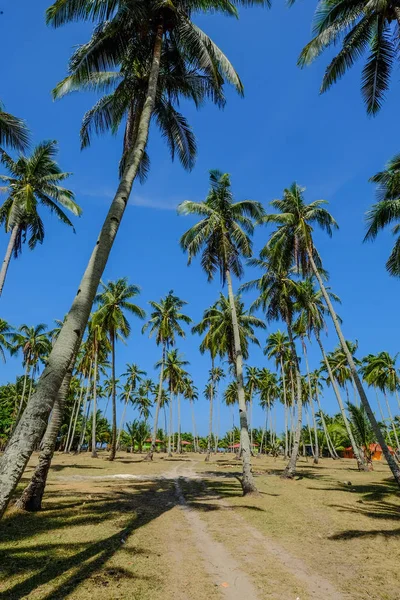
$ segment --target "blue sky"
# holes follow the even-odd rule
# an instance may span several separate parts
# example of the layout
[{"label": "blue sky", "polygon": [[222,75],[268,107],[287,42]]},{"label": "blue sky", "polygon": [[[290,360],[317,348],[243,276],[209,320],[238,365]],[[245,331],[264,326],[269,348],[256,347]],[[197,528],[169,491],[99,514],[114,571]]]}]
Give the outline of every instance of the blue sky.
[{"label": "blue sky", "polygon": [[[295,67],[298,54],[309,38],[314,3],[299,2],[289,10],[282,1],[275,1],[272,10],[242,10],[240,21],[214,16],[202,16],[196,22],[219,44],[237,69],[246,87],[244,100],[228,89],[228,103],[224,112],[208,105],[198,112],[186,103],[182,109],[196,132],[199,152],[196,168],[188,175],[177,162],[172,165],[164,142],[153,128],[150,137],[151,172],[145,186],[135,185],[125,217],[103,279],[107,280],[125,276],[142,288],[139,304],[147,309],[149,300],[157,300],[171,289],[188,302],[187,311],[195,322],[219,294],[219,281],[209,285],[197,262],[189,268],[177,242],[192,220],[176,216],[176,204],[186,199],[202,200],[207,193],[209,168],[231,173],[234,193],[237,199],[252,198],[266,205],[295,180],[307,188],[306,199],[326,198],[341,228],[331,240],[317,232],[314,238],[331,276],[330,285],[343,301],[340,311],[346,338],[359,341],[359,356],[383,350],[397,352],[398,329],[394,302],[399,283],[387,275],[384,265],[393,240],[389,232],[382,233],[375,244],[363,244],[364,214],[374,200],[374,188],[367,180],[399,149],[391,115],[396,114],[399,96],[396,76],[381,113],[374,120],[366,116],[360,93],[360,69],[356,67],[326,95],[317,94],[329,53],[305,71]],[[80,23],[55,30],[45,27],[44,14],[48,1],[14,0],[1,6],[2,82],[1,98],[11,112],[28,120],[35,143],[48,138],[60,142],[60,167],[73,173],[69,183],[85,213],[76,223],[76,236],[53,217],[45,215],[46,237],[44,244],[32,253],[25,247],[21,259],[12,262],[2,299],[2,317],[14,325],[44,322],[52,326],[54,318],[62,318],[69,307],[117,183],[117,168],[121,147],[121,136],[95,139],[91,148],[80,153],[78,136],[82,115],[96,101],[93,94],[77,94],[53,103],[49,90],[65,75],[67,61],[74,47],[88,39],[92,26]],[[126,362],[136,362],[154,377],[153,365],[160,356],[154,341],[140,334],[141,323],[132,320],[132,334],[126,346],[120,343],[117,349],[117,370],[122,373]],[[199,339],[189,333],[179,347],[191,364],[189,369],[200,391],[204,388],[209,366],[207,358],[198,354]],[[0,382],[12,381],[21,370],[20,359],[11,359],[0,367]],[[208,406],[202,398],[196,406],[200,433],[206,434]],[[268,229],[258,229],[253,241],[257,252],[267,240]],[[259,348],[253,348],[249,363],[260,366],[268,364]],[[329,389],[324,396],[324,407],[330,412],[336,412],[335,402]],[[316,367],[320,360],[315,342],[310,349],[311,367]],[[183,411],[183,428],[191,429],[188,409]],[[326,346],[332,350],[337,342],[331,329]],[[222,407],[221,424],[228,423],[228,412]],[[7,236],[0,237],[0,253],[5,251]],[[255,409],[255,424],[261,425],[261,410]],[[260,334],[261,345],[265,344],[265,333]]]}]

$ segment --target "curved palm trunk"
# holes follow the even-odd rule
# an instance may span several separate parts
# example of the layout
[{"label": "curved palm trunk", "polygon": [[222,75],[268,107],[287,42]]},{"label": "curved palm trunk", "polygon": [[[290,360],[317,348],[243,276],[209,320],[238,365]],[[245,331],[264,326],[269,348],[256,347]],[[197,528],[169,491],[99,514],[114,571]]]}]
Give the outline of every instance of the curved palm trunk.
[{"label": "curved palm trunk", "polygon": [[306,345],[302,339],[303,345],[303,351],[305,359],[309,392],[309,398],[310,404],[313,423],[314,435],[314,463],[318,465],[319,459],[319,448],[318,441],[317,426],[314,408],[313,403],[313,398],[311,382],[309,367],[307,351]]},{"label": "curved palm trunk", "polygon": [[366,412],[377,440],[381,447],[388,464],[397,483],[400,487],[400,468],[396,463],[390,452],[368,400],[366,395],[355,364],[347,345],[341,329],[340,324],[329,297],[312,255],[312,251],[308,248],[308,255],[313,272],[317,279],[332,319],[335,329],[344,352],[361,400]]},{"label": "curved palm trunk", "polygon": [[92,427],[92,445],[91,458],[98,458],[96,450],[96,443],[97,437],[96,433],[97,417],[97,371],[98,355],[97,340],[96,345],[94,361],[93,386],[93,404]]},{"label": "curved palm trunk", "polygon": [[41,438],[44,431],[57,394],[72,358],[77,341],[86,327],[93,302],[131,192],[132,187],[147,143],[151,118],[153,112],[157,90],[164,29],[162,21],[157,27],[146,98],[141,115],[137,135],[134,146],[126,160],[126,166],[115,195],[69,313],[51,352],[47,365],[41,377],[32,401],[19,423],[1,460],[0,467],[0,518],[3,514],[12,494],[36,445]]},{"label": "curved palm trunk", "polygon": [[282,475],[283,478],[294,478],[296,471],[297,460],[299,452],[301,432],[302,422],[302,395],[300,371],[298,358],[293,338],[290,320],[287,319],[288,334],[293,358],[295,371],[297,392],[297,422],[295,430],[294,441],[292,450],[288,465],[286,467]]},{"label": "curved palm trunk", "polygon": [[241,481],[244,495],[251,493],[257,493],[257,489],[254,480],[251,468],[251,452],[246,405],[243,375],[243,362],[239,330],[231,277],[230,270],[226,269],[226,277],[228,288],[228,294],[232,318],[232,323],[234,338],[234,348],[235,356],[236,376],[238,391],[239,410],[241,434],[241,450],[243,465],[243,476]]},{"label": "curved palm trunk", "polygon": [[117,417],[116,412],[116,396],[115,373],[115,333],[113,330],[111,333],[112,366],[112,436],[110,453],[109,460],[112,461],[115,459],[116,453],[117,429],[116,422]]},{"label": "curved palm trunk", "polygon": [[156,409],[153,426],[152,438],[151,447],[149,452],[145,458],[145,460],[153,460],[153,455],[156,450],[156,440],[158,424],[159,414],[161,403],[163,382],[164,372],[165,356],[166,352],[166,345],[163,341],[162,358],[160,372],[159,384],[158,391]]},{"label": "curved palm trunk", "polygon": [[328,359],[326,355],[321,341],[319,335],[315,335],[320,348],[328,373],[340,410],[345,426],[347,433],[349,437],[353,452],[360,470],[368,470],[368,467],[355,441],[345,410],[341,396],[338,387],[337,383],[334,376]]},{"label": "curved palm trunk", "polygon": [[39,511],[42,507],[42,501],[47,481],[47,478],[54,452],[62,421],[65,403],[66,398],[69,390],[75,359],[73,363],[65,375],[64,380],[57,395],[56,401],[54,405],[51,418],[44,437],[37,467],[36,467],[30,482],[23,492],[20,498],[16,503],[17,508],[28,511]]},{"label": "curved palm trunk", "polygon": [[400,446],[398,437],[392,414],[386,392],[384,390],[383,393],[385,400],[389,417],[395,439],[396,441],[397,449],[400,453]]},{"label": "curved palm trunk", "polygon": [[2,265],[0,272],[0,297],[4,287],[6,277],[10,262],[11,258],[15,245],[19,229],[19,225],[18,224],[13,227],[7,247],[5,256]]},{"label": "curved palm trunk", "polygon": [[393,446],[393,442],[391,436],[390,430],[388,426],[386,425],[383,410],[380,401],[377,389],[375,389],[377,402],[382,421],[385,427],[387,435],[388,436],[390,445]]}]

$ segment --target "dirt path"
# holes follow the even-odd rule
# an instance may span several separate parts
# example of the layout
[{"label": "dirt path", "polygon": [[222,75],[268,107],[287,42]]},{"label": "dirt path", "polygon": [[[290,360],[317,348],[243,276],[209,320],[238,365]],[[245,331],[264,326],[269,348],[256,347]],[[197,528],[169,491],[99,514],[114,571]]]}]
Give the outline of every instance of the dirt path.
[{"label": "dirt path", "polygon": [[240,568],[238,563],[221,543],[216,541],[209,532],[205,522],[194,509],[190,508],[187,504],[179,482],[180,477],[186,480],[198,479],[197,475],[192,469],[187,467],[178,466],[168,473],[169,480],[173,478],[177,497],[181,508],[189,526],[197,547],[203,559],[204,567],[215,583],[222,591],[227,600],[260,600],[253,584],[250,579]]},{"label": "dirt path", "polygon": [[[176,477],[175,484],[179,501],[186,511],[186,515],[195,536],[206,550],[205,554],[210,557],[215,570],[214,574],[223,576],[230,587],[226,589],[228,598],[252,600],[258,598],[258,594],[246,574],[240,570],[238,563],[230,556],[222,544],[214,540],[207,532],[207,527],[205,521],[199,517],[198,513],[188,507],[179,484],[179,476],[187,481],[200,480],[206,485],[204,479],[195,472],[193,466],[178,466],[168,474],[169,478]],[[245,531],[252,541],[251,545],[241,545],[241,552],[247,556],[253,552],[254,545],[261,546],[265,552],[277,559],[288,573],[301,582],[308,592],[308,600],[347,600],[348,597],[339,592],[328,580],[313,571],[300,559],[294,556],[276,542],[269,539],[257,529],[248,524],[244,518],[236,512],[232,508],[227,502],[219,497],[215,496],[212,501],[222,507],[232,520],[236,521],[236,526]],[[230,586],[234,581],[234,588]],[[234,595],[236,590],[239,595]]]}]

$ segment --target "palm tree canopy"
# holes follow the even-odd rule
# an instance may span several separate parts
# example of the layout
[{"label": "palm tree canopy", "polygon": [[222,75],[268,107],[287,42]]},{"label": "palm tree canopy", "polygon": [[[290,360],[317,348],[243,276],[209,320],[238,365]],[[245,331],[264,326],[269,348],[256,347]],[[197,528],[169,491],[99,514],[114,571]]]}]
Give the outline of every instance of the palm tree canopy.
[{"label": "palm tree canopy", "polygon": [[46,324],[42,323],[31,327],[25,324],[19,327],[17,331],[13,332],[10,337],[12,345],[11,353],[16,354],[20,351],[22,351],[24,365],[28,365],[29,367],[36,366],[39,361],[44,362],[51,350],[51,339],[50,339]]},{"label": "palm tree canopy", "polygon": [[0,318],[0,355],[3,361],[6,362],[5,355],[5,351],[12,351],[13,329],[8,322]]},{"label": "palm tree canopy", "polygon": [[225,283],[227,269],[240,278],[243,273],[241,257],[249,258],[252,254],[252,243],[250,238],[254,230],[254,221],[260,220],[264,214],[264,210],[260,202],[249,200],[234,202],[231,187],[230,176],[214,169],[210,174],[210,189],[206,200],[202,202],[185,201],[178,206],[178,215],[198,215],[202,219],[182,236],[180,242],[182,249],[188,253],[188,265],[193,258],[201,253],[201,266],[206,273],[210,282],[214,278],[215,272],[219,271],[222,283]]},{"label": "palm tree canopy", "polygon": [[[230,304],[227,297],[220,293],[219,298],[215,304],[205,311],[201,322],[193,328],[194,332],[202,333],[205,329],[207,332],[200,346],[201,352],[207,351],[211,351],[213,358],[218,355],[222,357],[227,356],[231,364],[235,362],[234,337]],[[259,346],[259,342],[255,334],[255,328],[265,329],[266,325],[263,321],[246,311],[240,295],[236,295],[235,302],[242,354],[245,361],[249,355],[249,342],[254,343]]]},{"label": "palm tree canopy", "polygon": [[[316,288],[312,278],[307,278],[298,282],[296,288],[296,299],[294,309],[299,312],[299,316],[294,328],[297,334],[299,326],[302,330],[302,335],[307,335],[310,337],[311,333],[313,332],[319,335],[320,330],[326,328],[325,317],[328,312],[321,290]],[[332,301],[340,302],[340,298],[336,295],[326,288],[328,294]]]},{"label": "palm tree canopy", "polygon": [[[163,378],[169,382],[169,390],[173,393],[185,393],[187,382],[187,373],[184,367],[190,364],[186,361],[176,348],[167,353],[164,367]],[[156,366],[157,368],[161,366],[161,361],[157,361]]]},{"label": "palm tree canopy", "polygon": [[190,324],[192,319],[180,311],[188,303],[182,300],[171,291],[170,291],[166,297],[157,302],[151,301],[149,305],[153,308],[149,321],[143,327],[142,332],[149,330],[149,336],[156,335],[156,341],[157,345],[165,343],[167,347],[175,345],[176,336],[184,338],[185,332],[181,326],[180,321],[186,324]]},{"label": "palm tree canopy", "polygon": [[124,313],[126,312],[141,319],[145,318],[145,311],[129,300],[140,294],[140,289],[137,285],[128,284],[127,278],[122,278],[115,281],[111,281],[106,284],[101,283],[102,291],[97,295],[95,300],[99,305],[93,316],[93,322],[99,325],[110,335],[115,335],[121,339],[125,339],[129,336],[131,328],[129,322]]},{"label": "palm tree canopy", "polygon": [[378,3],[372,3],[365,0],[320,0],[314,18],[313,32],[315,36],[303,49],[297,63],[302,67],[311,63],[326,49],[331,46],[341,44],[341,48],[331,61],[325,72],[320,91],[325,92],[345,74],[363,54],[367,54],[366,62],[362,71],[362,93],[368,114],[374,115],[380,110],[389,86],[392,69],[397,58],[398,28],[400,21],[399,7],[395,1],[389,0]]},{"label": "palm tree canopy", "polygon": [[44,226],[38,211],[38,205],[44,206],[56,214],[59,219],[66,225],[73,226],[64,209],[79,217],[81,210],[75,201],[73,192],[61,186],[60,183],[69,177],[70,173],[62,172],[55,159],[58,149],[55,141],[47,141],[38,145],[33,151],[30,157],[20,156],[15,162],[5,151],[0,149],[0,159],[11,175],[0,175],[0,180],[7,184],[2,190],[9,195],[0,208],[0,223],[4,224],[7,232],[18,224],[19,232],[14,248],[15,257],[21,252],[21,247],[29,232],[28,246],[33,249],[37,243],[42,243],[44,238]]},{"label": "palm tree canopy", "polygon": [[2,103],[0,101],[0,147],[7,146],[19,151],[25,151],[29,145],[29,140],[30,136],[25,122],[22,120],[5,111]]},{"label": "palm tree canopy", "polygon": [[387,271],[393,276],[400,276],[400,178],[400,155],[395,155],[388,163],[384,171],[379,172],[369,180],[377,185],[376,193],[378,202],[374,204],[366,214],[366,220],[368,228],[365,236],[364,241],[373,240],[377,237],[379,231],[396,222],[392,230],[393,235],[398,236],[391,253],[386,263]]},{"label": "palm tree canopy", "polygon": [[293,266],[306,277],[311,273],[309,262],[308,251],[312,253],[315,262],[320,270],[322,265],[321,260],[313,242],[313,229],[316,224],[330,236],[338,226],[336,222],[324,206],[328,201],[319,200],[306,204],[304,197],[305,188],[300,187],[297,183],[293,183],[290,187],[284,190],[282,199],[273,200],[270,205],[278,212],[265,215],[261,221],[266,224],[277,224],[277,228],[260,254],[261,259],[268,259],[287,272]]},{"label": "palm tree canopy", "polygon": [[370,354],[362,360],[363,364],[361,370],[364,378],[368,385],[375,386],[384,392],[388,391],[393,392],[399,388],[399,378],[396,367],[396,363],[398,354],[392,357],[387,351],[378,353],[377,355]]}]

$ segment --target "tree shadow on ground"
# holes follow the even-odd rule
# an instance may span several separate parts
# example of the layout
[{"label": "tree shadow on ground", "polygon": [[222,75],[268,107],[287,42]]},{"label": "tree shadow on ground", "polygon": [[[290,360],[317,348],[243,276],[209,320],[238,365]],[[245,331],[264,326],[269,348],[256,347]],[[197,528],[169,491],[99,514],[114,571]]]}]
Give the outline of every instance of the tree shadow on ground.
[{"label": "tree shadow on ground", "polygon": [[324,487],[311,487],[307,489],[319,491],[326,491],[347,492],[353,494],[361,495],[363,500],[367,501],[383,501],[386,497],[398,493],[398,487],[395,481],[390,479],[386,479],[381,482],[370,484],[350,484],[350,485],[340,482],[338,482],[336,486]]},{"label": "tree shadow on ground", "polygon": [[[13,510],[9,512],[0,524],[0,560],[3,591],[8,580],[18,578],[15,583],[11,582],[7,590],[0,592],[0,599],[21,600],[42,586],[41,600],[64,600],[84,581],[95,578],[99,585],[105,585],[114,578],[126,578],[147,579],[120,569],[107,568],[108,561],[117,553],[131,553],[133,557],[142,554],[151,554],[147,548],[126,548],[126,541],[134,532],[172,509],[179,504],[173,480],[124,482],[124,490],[115,482],[104,482],[99,491],[63,490],[47,490],[45,497],[44,510],[38,513],[25,513]],[[199,511],[220,510],[221,506],[210,507],[204,499],[206,491],[199,502],[195,502],[196,489],[189,488],[185,493],[189,507]],[[234,487],[225,491],[225,495],[238,495],[238,487],[229,482],[220,482],[219,489]],[[83,537],[81,527],[89,527],[91,541],[86,541],[87,533]],[[109,532],[110,520],[117,531],[111,535],[104,535],[105,528]],[[34,541],[41,534],[45,539]],[[63,540],[63,530],[69,532]]]}]

